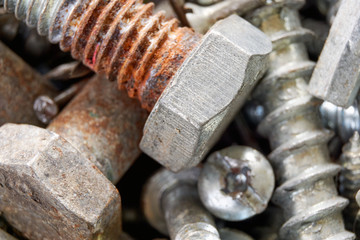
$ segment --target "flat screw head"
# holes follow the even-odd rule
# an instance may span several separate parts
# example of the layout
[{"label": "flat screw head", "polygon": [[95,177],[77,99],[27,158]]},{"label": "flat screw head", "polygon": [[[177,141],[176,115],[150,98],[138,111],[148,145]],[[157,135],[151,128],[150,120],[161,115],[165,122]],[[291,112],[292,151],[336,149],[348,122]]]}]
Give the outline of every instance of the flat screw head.
[{"label": "flat screw head", "polygon": [[200,198],[207,209],[216,216],[225,220],[234,221],[244,220],[264,211],[271,196],[274,189],[275,181],[273,170],[265,157],[259,152],[249,147],[239,146],[233,146],[212,154],[205,163],[198,182],[198,187]]}]

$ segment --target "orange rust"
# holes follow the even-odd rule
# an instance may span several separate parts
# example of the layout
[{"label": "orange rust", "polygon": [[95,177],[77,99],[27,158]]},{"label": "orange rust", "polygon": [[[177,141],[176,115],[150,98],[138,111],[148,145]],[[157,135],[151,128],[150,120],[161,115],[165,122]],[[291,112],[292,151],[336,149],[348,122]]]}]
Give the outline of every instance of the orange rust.
[{"label": "orange rust", "polygon": [[85,0],[78,4],[70,14],[63,28],[63,36],[60,43],[62,50],[71,51],[74,58],[81,60],[96,72],[104,73],[111,80],[116,80],[120,89],[126,89],[130,97],[139,99],[142,105],[146,110],[151,111],[160,95],[183,62],[200,40],[201,36],[189,28],[179,28],[177,20],[165,21],[164,13],[153,14],[154,3],[143,4],[141,0]]}]

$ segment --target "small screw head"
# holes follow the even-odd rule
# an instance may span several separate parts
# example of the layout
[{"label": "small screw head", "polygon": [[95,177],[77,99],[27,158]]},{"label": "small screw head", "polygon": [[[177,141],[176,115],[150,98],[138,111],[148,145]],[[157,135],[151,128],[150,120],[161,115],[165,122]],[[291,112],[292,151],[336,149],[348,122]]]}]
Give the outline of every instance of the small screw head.
[{"label": "small screw head", "polygon": [[49,124],[52,119],[58,114],[59,110],[58,106],[54,100],[47,96],[42,95],[37,98],[34,102],[33,108],[37,117],[41,122],[45,124]]},{"label": "small screw head", "polygon": [[265,209],[274,189],[275,181],[273,170],[265,157],[259,152],[249,147],[239,146],[233,146],[212,154],[205,163],[198,182],[198,188],[200,197],[206,208],[216,216],[223,219],[231,221],[237,221],[246,219],[256,214],[260,213]]}]

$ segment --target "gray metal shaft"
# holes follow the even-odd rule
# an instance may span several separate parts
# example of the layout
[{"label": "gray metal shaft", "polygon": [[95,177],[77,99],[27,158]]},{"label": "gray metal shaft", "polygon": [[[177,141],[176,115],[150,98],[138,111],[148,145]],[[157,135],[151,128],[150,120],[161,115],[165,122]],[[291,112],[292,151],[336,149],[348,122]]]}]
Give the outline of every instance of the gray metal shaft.
[{"label": "gray metal shaft", "polygon": [[315,64],[308,59],[306,48],[303,41],[309,37],[309,32],[302,28],[297,10],[300,5],[296,6],[295,2],[290,6],[271,5],[259,9],[253,14],[252,21],[272,39],[273,45],[273,51],[270,57],[270,66],[269,71],[256,90],[254,95],[264,104],[267,115],[259,126],[258,131],[263,135],[268,137],[273,150],[269,157],[272,163],[279,186],[276,190],[272,201],[283,208],[286,221],[281,228],[279,235],[280,239],[354,239],[354,234],[345,231],[341,214],[342,209],[348,204],[347,200],[337,196],[337,192],[333,177],[339,172],[340,167],[330,163],[328,151],[326,144],[331,137],[333,133],[322,129],[320,119],[317,113],[317,103],[307,92],[307,82]]},{"label": "gray metal shaft", "polygon": [[166,192],[162,198],[162,205],[169,233],[171,239],[176,240],[220,240],[219,234],[215,226],[214,220],[210,213],[208,213],[202,205],[199,199],[196,186],[187,184],[182,184]]}]

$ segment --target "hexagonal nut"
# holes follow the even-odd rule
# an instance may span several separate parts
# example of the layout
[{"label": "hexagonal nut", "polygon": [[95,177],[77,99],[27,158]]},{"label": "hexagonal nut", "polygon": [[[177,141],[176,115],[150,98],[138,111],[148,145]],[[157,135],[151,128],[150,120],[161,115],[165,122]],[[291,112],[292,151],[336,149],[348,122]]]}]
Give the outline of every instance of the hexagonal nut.
[{"label": "hexagonal nut", "polygon": [[309,91],[312,95],[341,107],[349,107],[354,100],[360,87],[360,14],[360,5],[358,0],[350,0],[341,5],[333,24],[312,76],[309,85]]},{"label": "hexagonal nut", "polygon": [[268,60],[267,56],[272,50],[271,42],[266,35],[246,21],[236,15],[232,15],[214,25],[204,37],[198,47],[190,54],[162,94],[148,118],[144,128],[144,135],[139,146],[143,151],[163,165],[173,171],[178,171],[185,168],[190,168],[198,164],[220,137],[253,88],[258,79],[263,75],[267,67]]},{"label": "hexagonal nut", "polygon": [[117,239],[121,233],[121,200],[117,190],[94,165],[68,142],[53,132],[30,125],[5,124],[0,130],[0,211],[9,223],[29,239],[96,239]]}]

